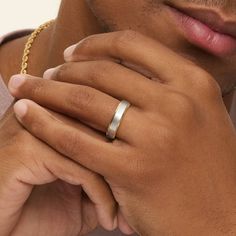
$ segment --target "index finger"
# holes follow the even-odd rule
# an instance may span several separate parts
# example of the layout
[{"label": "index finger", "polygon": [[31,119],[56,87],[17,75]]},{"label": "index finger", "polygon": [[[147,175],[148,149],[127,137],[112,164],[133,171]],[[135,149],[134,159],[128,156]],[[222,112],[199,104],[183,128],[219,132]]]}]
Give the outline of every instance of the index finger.
[{"label": "index finger", "polygon": [[86,38],[77,44],[70,47],[64,52],[65,61],[80,61],[104,59],[112,59],[123,64],[131,66],[140,66],[144,71],[148,70],[151,74],[164,82],[173,82],[181,80],[184,76],[185,69],[189,73],[190,68],[196,67],[192,62],[182,57],[176,53],[155,40],[133,31],[128,30],[126,31],[122,31],[90,36]]}]

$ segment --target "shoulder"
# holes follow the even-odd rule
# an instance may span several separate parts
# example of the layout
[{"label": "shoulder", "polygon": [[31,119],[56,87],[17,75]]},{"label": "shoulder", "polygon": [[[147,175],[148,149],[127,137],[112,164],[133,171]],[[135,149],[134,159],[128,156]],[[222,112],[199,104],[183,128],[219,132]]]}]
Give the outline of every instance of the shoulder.
[{"label": "shoulder", "polygon": [[23,37],[28,35],[33,31],[30,29],[26,29],[24,30],[20,30],[14,31],[10,33],[6,34],[2,36],[0,36],[0,46],[10,41]]},{"label": "shoulder", "polygon": [[33,31],[31,30],[19,30],[21,31],[16,31],[12,33],[8,34],[3,37],[0,37],[0,72],[3,78],[5,83],[7,83],[11,75],[19,73],[19,70],[21,61],[22,53],[23,55],[24,46],[29,34]]}]

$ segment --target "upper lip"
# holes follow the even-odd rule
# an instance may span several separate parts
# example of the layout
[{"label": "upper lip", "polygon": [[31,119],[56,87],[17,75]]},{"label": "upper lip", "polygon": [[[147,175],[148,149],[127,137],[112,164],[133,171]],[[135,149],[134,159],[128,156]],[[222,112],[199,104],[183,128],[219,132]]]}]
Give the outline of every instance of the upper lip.
[{"label": "upper lip", "polygon": [[167,5],[189,16],[198,20],[206,25],[214,31],[223,34],[236,38],[236,17],[233,17],[227,16],[220,11],[220,9],[214,9],[204,8],[200,6],[198,7],[200,8],[192,7],[188,7],[178,6],[171,4]]}]

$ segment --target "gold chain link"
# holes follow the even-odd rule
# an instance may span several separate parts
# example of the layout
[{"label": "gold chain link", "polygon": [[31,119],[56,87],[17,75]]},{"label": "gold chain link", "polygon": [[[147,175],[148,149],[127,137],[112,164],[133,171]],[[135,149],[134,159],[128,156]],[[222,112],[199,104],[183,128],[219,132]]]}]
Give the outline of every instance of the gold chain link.
[{"label": "gold chain link", "polygon": [[31,49],[34,42],[37,37],[42,31],[50,26],[54,21],[55,20],[51,20],[47,22],[38,27],[30,36],[27,41],[25,45],[25,46],[22,59],[21,69],[20,73],[23,74],[27,74],[29,58]]},{"label": "gold chain link", "polygon": [[[48,28],[55,20],[51,20],[41,25],[31,34],[26,43],[25,46],[22,59],[21,69],[20,74],[27,74],[28,64],[29,59],[30,51],[34,42],[37,37],[43,30]],[[236,91],[236,86],[234,88]]]}]

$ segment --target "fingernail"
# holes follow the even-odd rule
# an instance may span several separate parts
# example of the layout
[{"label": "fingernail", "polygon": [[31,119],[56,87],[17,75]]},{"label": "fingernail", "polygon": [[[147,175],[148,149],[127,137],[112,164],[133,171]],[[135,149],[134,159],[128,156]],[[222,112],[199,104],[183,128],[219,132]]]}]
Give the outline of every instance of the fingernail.
[{"label": "fingernail", "polygon": [[77,46],[77,44],[75,44],[67,48],[64,52],[64,58],[65,60],[69,60],[71,58],[74,51]]},{"label": "fingernail", "polygon": [[14,111],[17,117],[21,119],[26,115],[28,108],[27,103],[21,100],[17,102],[16,102],[14,106]]},{"label": "fingernail", "polygon": [[20,75],[15,75],[13,76],[12,76],[8,84],[8,87],[10,91],[14,91],[18,89],[25,81],[26,80],[24,76]]},{"label": "fingernail", "polygon": [[57,68],[51,68],[47,70],[46,70],[43,75],[43,78],[46,79],[51,79],[52,75],[53,75],[56,69]]}]

